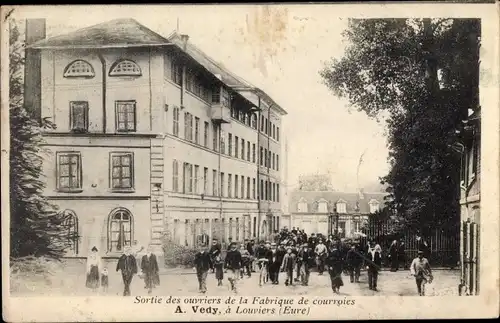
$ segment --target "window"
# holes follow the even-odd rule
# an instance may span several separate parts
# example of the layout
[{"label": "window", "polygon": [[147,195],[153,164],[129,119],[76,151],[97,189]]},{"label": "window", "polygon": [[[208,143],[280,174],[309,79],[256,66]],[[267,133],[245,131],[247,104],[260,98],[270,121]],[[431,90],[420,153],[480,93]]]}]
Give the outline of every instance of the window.
[{"label": "window", "polygon": [[256,155],[256,145],[254,144],[252,144],[252,162],[255,163]]},{"label": "window", "polygon": [[64,69],[63,77],[67,78],[78,77],[92,78],[96,75],[95,74],[94,70],[91,64],[83,60],[76,60],[72,62]]},{"label": "window", "polygon": [[247,192],[246,197],[248,199],[250,199],[250,177],[247,177],[247,190],[246,194]]},{"label": "window", "polygon": [[208,168],[205,167],[204,169],[204,173],[203,177],[204,179],[203,194],[207,195],[208,193]]},{"label": "window", "polygon": [[110,214],[108,222],[108,251],[113,252],[118,252],[123,250],[127,246],[131,246],[131,242],[133,241],[133,222],[131,213],[125,209],[121,208]]},{"label": "window", "polygon": [[133,153],[110,153],[111,165],[111,189],[133,189]]},{"label": "window", "polygon": [[244,122],[244,115],[243,111],[239,110],[238,113],[238,120],[242,122]]},{"label": "window", "polygon": [[263,154],[263,147],[260,147],[260,152],[259,157],[260,165],[263,166],[263,159],[264,161]]},{"label": "window", "polygon": [[247,161],[248,161],[252,160],[250,158],[251,151],[250,147],[251,145],[249,141],[247,143]]},{"label": "window", "polygon": [[274,201],[275,201],[276,197],[276,184],[274,183],[272,183],[272,195],[271,200]]},{"label": "window", "polygon": [[252,180],[252,195],[253,199],[256,199],[256,181],[254,177]]},{"label": "window", "polygon": [[272,126],[272,138],[275,139],[276,137],[276,128],[274,124]]},{"label": "window", "polygon": [[252,128],[257,129],[257,118],[256,114],[251,114],[251,126]]},{"label": "window", "polygon": [[235,142],[234,149],[235,153],[234,155],[237,159],[239,156],[238,157],[239,153],[239,140],[238,136],[235,136]]},{"label": "window", "polygon": [[263,199],[265,200],[269,200],[269,191],[268,187],[269,189],[268,181],[265,181],[264,194],[264,195]]},{"label": "window", "polygon": [[197,117],[195,117],[195,143],[198,144],[199,144],[199,127],[200,119]]},{"label": "window", "polygon": [[244,123],[248,126],[250,126],[250,119],[248,113],[245,113],[244,116]]},{"label": "window", "polygon": [[268,158],[267,163],[267,167],[269,167],[270,169],[271,165],[271,151],[268,151],[267,158]]},{"label": "window", "polygon": [[264,130],[264,118],[261,114],[260,123],[260,131],[263,132]]},{"label": "window", "polygon": [[370,209],[370,213],[377,213],[375,212],[379,211],[379,202],[375,200],[371,200],[369,203]]},{"label": "window", "polygon": [[239,185],[238,187],[239,181],[238,183],[239,178],[238,175],[234,175],[235,182],[234,197],[237,198],[239,197]]},{"label": "window", "polygon": [[193,191],[193,165],[188,163],[184,163],[183,185],[183,193],[192,193]]},{"label": "window", "polygon": [[222,88],[221,104],[225,107],[230,107],[231,105],[230,99],[230,95],[227,89],[226,88]]},{"label": "window", "polygon": [[76,255],[78,254],[79,240],[78,219],[74,211],[70,210],[64,210],[62,214],[63,218],[62,228],[64,229],[64,234],[67,240],[69,248],[68,248],[70,252]]},{"label": "window", "polygon": [[203,145],[206,147],[208,147],[208,143],[209,129],[209,124],[208,122],[204,122],[204,140]]},{"label": "window", "polygon": [[241,198],[244,199],[245,197],[245,180],[244,176],[241,176]]},{"label": "window", "polygon": [[213,124],[212,128],[213,136],[213,149],[214,151],[218,151],[218,140],[219,142],[218,135],[218,129],[217,124]]},{"label": "window", "polygon": [[279,132],[279,127],[277,127],[276,132],[276,140],[279,141],[280,140],[279,137],[280,137]]},{"label": "window", "polygon": [[230,114],[232,118],[237,119],[237,111],[235,107],[231,106],[230,109]]},{"label": "window", "polygon": [[244,160],[245,158],[245,140],[243,139],[241,139],[241,159]]},{"label": "window", "polygon": [[268,167],[268,161],[269,161],[268,157],[268,153],[267,149],[264,149],[264,166],[267,167]]},{"label": "window", "polygon": [[346,203],[343,201],[339,202],[337,202],[336,206],[338,214],[339,213],[347,213],[346,208]]},{"label": "window", "polygon": [[177,192],[179,191],[179,187],[178,185],[179,181],[178,166],[178,162],[177,160],[173,160],[172,169],[172,190],[173,192]]},{"label": "window", "polygon": [[225,178],[225,174],[222,172],[221,171],[220,178],[220,196],[223,197],[225,196],[224,193]]},{"label": "window", "polygon": [[120,132],[131,132],[136,131],[136,101],[115,101],[116,111],[116,130]]},{"label": "window", "polygon": [[264,132],[267,136],[268,134],[268,132],[269,122],[267,118],[265,118],[265,128]]},{"label": "window", "polygon": [[236,217],[235,221],[237,222],[235,223],[236,229],[236,236],[235,234],[236,241],[239,241],[240,237],[240,230],[239,217]]},{"label": "window", "polygon": [[271,166],[273,170],[275,167],[275,155],[276,154],[272,153],[272,159],[271,162],[272,160]]},{"label": "window", "polygon": [[82,178],[81,155],[78,153],[58,153],[57,156],[57,186],[58,190],[78,190],[82,188]]},{"label": "window", "polygon": [[187,140],[192,142],[193,140],[193,115],[188,112],[185,112],[184,117],[185,120],[184,121],[185,126],[184,129],[184,138]]},{"label": "window", "polygon": [[199,165],[195,165],[194,168],[194,186],[193,193],[198,194],[199,172]]},{"label": "window", "polygon": [[89,120],[88,122],[88,101],[71,101],[70,104],[70,130],[77,132],[86,132],[88,129]]},{"label": "window", "polygon": [[171,62],[171,78],[173,82],[179,85],[182,85],[182,66],[177,62],[173,59]]},{"label": "window", "polygon": [[276,170],[279,171],[279,156],[280,155],[276,154]]},{"label": "window", "polygon": [[116,62],[111,66],[109,76],[140,76],[142,75],[141,70],[137,64],[131,60],[121,60]]},{"label": "window", "polygon": [[193,92],[193,87],[194,79],[191,71],[187,70],[186,71],[186,90],[190,92]]},{"label": "window", "polygon": [[322,200],[318,202],[318,212],[323,213],[327,213],[328,211],[328,207],[327,202]]},{"label": "window", "polygon": [[232,196],[232,175],[230,174],[228,174],[228,184],[227,197],[231,198]]},{"label": "window", "polygon": [[[214,170],[211,172],[213,173],[212,178],[213,178],[212,187],[212,195],[214,196],[218,196],[218,192],[217,187],[218,189],[218,183],[217,172],[218,171]],[[221,178],[222,176],[223,172],[222,174],[221,172]],[[222,195],[222,190],[221,193]]]},{"label": "window", "polygon": [[173,135],[178,137],[179,135],[179,115],[180,117],[179,107],[174,107],[173,110]]},{"label": "window", "polygon": [[277,196],[277,202],[280,202],[280,187],[278,182],[277,186],[277,190],[276,194],[277,192],[276,198]]},{"label": "window", "polygon": [[257,219],[255,216],[253,219],[253,237],[256,237],[257,229]]},{"label": "window", "polygon": [[226,148],[225,139],[225,134],[221,129],[220,140],[220,150],[221,154],[225,154],[225,146]]},{"label": "window", "polygon": [[306,201],[302,198],[301,198],[298,204],[297,210],[299,211],[297,212],[301,212],[303,213],[308,212],[308,205]]},{"label": "window", "polygon": [[232,135],[230,132],[228,135],[228,152],[227,152],[230,157],[232,154]]},{"label": "window", "polygon": [[258,195],[259,199],[264,199],[264,184],[262,179],[261,178],[260,185],[260,190],[258,191]]}]

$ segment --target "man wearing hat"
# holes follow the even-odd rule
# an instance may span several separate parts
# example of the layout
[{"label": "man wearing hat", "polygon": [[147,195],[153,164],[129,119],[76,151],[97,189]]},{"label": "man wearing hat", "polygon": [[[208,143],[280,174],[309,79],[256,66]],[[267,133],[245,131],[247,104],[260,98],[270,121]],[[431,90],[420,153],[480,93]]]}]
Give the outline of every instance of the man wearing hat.
[{"label": "man wearing hat", "polygon": [[269,264],[269,273],[272,284],[278,284],[279,282],[279,272],[282,262],[282,258],[280,252],[277,247],[277,244],[273,242],[272,244],[271,242],[271,255],[270,253],[271,258]]},{"label": "man wearing hat", "polygon": [[[213,261],[210,253],[205,250],[207,249],[203,246],[199,246],[199,249],[195,256],[194,261],[195,266],[194,268],[196,271],[199,287],[199,292],[205,294],[207,289],[206,286],[206,280],[209,268],[213,268]],[[218,253],[216,257],[219,255]]]},{"label": "man wearing hat", "polygon": [[225,262],[225,267],[228,271],[228,279],[230,283],[232,292],[237,292],[236,283],[240,275],[240,270],[242,266],[242,258],[241,254],[237,249],[237,243],[232,242],[229,247],[230,248],[226,255]]},{"label": "man wearing hat", "polygon": [[137,262],[135,256],[131,254],[131,247],[127,245],[124,249],[124,254],[119,258],[116,269],[117,272],[121,270],[122,274],[122,277],[124,285],[124,289],[123,296],[130,296],[130,285],[134,274],[138,273],[138,269]]},{"label": "man wearing hat", "polygon": [[286,250],[286,254],[284,255],[282,264],[280,270],[286,272],[286,278],[285,285],[288,286],[293,286],[293,271],[295,266],[296,260],[296,256],[292,251],[292,247],[288,246]]},{"label": "man wearing hat", "polygon": [[432,283],[433,277],[430,265],[428,261],[424,256],[424,251],[419,249],[418,255],[412,262],[410,269],[411,274],[415,277],[418,292],[419,296],[425,296],[425,283]]},{"label": "man wearing hat", "polygon": [[314,255],[312,251],[309,247],[307,243],[304,243],[301,250],[299,252],[298,259],[300,262],[300,273],[301,281],[303,286],[308,286],[309,277],[310,273],[310,267],[311,263],[314,259]]}]

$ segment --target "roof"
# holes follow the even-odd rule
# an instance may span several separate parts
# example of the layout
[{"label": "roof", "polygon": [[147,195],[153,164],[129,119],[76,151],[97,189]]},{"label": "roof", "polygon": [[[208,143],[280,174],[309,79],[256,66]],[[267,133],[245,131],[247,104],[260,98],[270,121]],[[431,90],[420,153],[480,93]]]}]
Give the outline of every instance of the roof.
[{"label": "roof", "polygon": [[286,111],[282,108],[265,92],[232,73],[220,63],[215,61],[189,41],[187,43],[185,49],[183,38],[177,32],[173,32],[167,39],[141,24],[134,19],[130,18],[120,18],[74,31],[66,34],[53,37],[38,41],[27,48],[44,49],[110,48],[145,47],[174,45],[184,52],[202,66],[209,72],[214,75],[220,75],[221,81],[230,88],[239,93],[247,99],[243,92],[252,92],[261,97],[271,105],[276,110],[282,114],[286,114]]},{"label": "roof", "polygon": [[133,19],[129,18],[117,19],[81,29],[65,34],[53,37],[39,41],[29,46],[31,48],[63,49],[86,48],[112,48],[135,47],[146,47],[168,45],[169,43],[167,39],[151,30]]},{"label": "roof", "polygon": [[248,100],[253,103],[246,94],[248,92],[252,92],[257,95],[262,97],[264,100],[268,101],[271,106],[279,112],[284,115],[288,113],[282,108],[265,92],[239,77],[234,74],[224,67],[222,63],[217,62],[193,44],[188,41],[184,50],[184,42],[178,33],[174,32],[168,37],[168,41],[174,44],[191,57],[203,66],[206,70],[215,75],[220,75],[221,81],[226,85],[239,93]]},{"label": "roof", "polygon": [[[346,201],[346,213],[370,213],[370,207],[369,205],[370,201],[375,200],[380,203],[381,208],[384,204],[384,197],[388,195],[386,193],[372,192],[369,193],[363,192],[363,199],[360,199],[360,193],[329,191],[307,191],[295,190],[290,193],[289,208],[290,213],[298,213],[298,203],[302,200],[308,204],[308,213],[312,213],[316,211],[318,202],[322,199],[326,200],[328,203],[328,210],[332,210],[334,204],[340,200]],[[355,210],[357,202],[359,205],[359,212]]]}]

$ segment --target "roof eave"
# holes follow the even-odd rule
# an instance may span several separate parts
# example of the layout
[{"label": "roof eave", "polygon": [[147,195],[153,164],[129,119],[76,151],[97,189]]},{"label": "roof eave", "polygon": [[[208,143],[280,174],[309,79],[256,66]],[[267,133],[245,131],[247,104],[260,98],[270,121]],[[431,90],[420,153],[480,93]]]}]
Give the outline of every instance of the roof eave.
[{"label": "roof eave", "polygon": [[269,95],[259,88],[255,87],[234,87],[233,89],[237,91],[248,91],[252,92],[257,95],[262,97],[267,101],[269,102],[272,108],[277,110],[281,115],[286,115],[288,114],[286,110],[284,109],[273,100]]},{"label": "roof eave", "polygon": [[155,47],[170,46],[175,44],[169,43],[164,43],[160,44],[127,44],[105,45],[68,45],[60,46],[42,45],[38,45],[34,44],[26,47],[32,49],[50,49],[54,50],[77,49],[102,49],[125,48],[134,48]]}]

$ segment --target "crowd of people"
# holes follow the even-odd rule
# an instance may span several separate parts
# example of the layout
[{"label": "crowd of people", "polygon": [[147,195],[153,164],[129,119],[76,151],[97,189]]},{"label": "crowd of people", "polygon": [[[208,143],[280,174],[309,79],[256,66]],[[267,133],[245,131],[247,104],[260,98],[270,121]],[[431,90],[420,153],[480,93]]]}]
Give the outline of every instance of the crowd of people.
[{"label": "crowd of people", "polygon": [[[255,239],[246,239],[241,242],[230,242],[223,260],[222,244],[217,239],[213,239],[210,249],[204,247],[196,254],[194,262],[198,278],[200,293],[206,293],[206,280],[210,269],[214,273],[220,287],[223,283],[224,275],[227,274],[231,290],[237,293],[237,281],[245,276],[251,277],[256,272],[266,265],[266,280],[275,285],[279,284],[280,272],[285,274],[284,285],[289,286],[296,284],[308,286],[311,269],[316,268],[319,276],[327,272],[330,278],[332,291],[337,294],[343,285],[342,273],[348,274],[351,283],[359,283],[362,268],[366,269],[368,280],[368,286],[370,290],[377,291],[378,276],[382,266],[382,248],[373,241],[362,239],[355,241],[346,241],[330,234],[326,239],[322,234],[312,234],[308,237],[304,230],[283,228],[280,232],[275,232],[269,240],[264,240],[256,243]],[[428,260],[424,256],[424,250],[419,250],[418,257],[413,260],[410,267],[411,273],[415,277],[419,295],[424,295],[424,287],[425,283],[432,280],[432,274]],[[404,249],[404,244],[394,241],[389,250],[389,257],[391,261],[391,271],[398,271],[401,260],[406,265],[406,260],[400,251]]]}]

